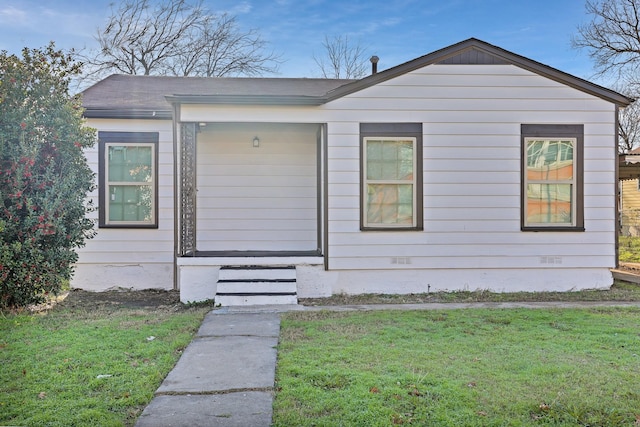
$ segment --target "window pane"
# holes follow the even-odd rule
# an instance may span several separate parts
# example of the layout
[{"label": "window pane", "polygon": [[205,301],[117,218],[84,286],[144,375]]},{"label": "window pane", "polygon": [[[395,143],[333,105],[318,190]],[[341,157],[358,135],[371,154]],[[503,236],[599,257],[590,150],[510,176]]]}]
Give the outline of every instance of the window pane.
[{"label": "window pane", "polygon": [[112,181],[123,181],[125,164],[124,166],[124,147],[109,147],[108,177]]},{"label": "window pane", "polygon": [[399,166],[398,155],[398,147],[396,141],[384,141],[382,153],[383,157],[382,164],[382,175],[379,179],[388,180],[392,180],[399,179],[398,176],[399,175],[398,170]]},{"label": "window pane", "polygon": [[414,156],[414,152],[413,141],[402,141],[399,147],[399,179],[413,180]]},{"label": "window pane", "polygon": [[110,145],[108,148],[109,174],[108,179],[111,182],[152,182],[152,147],[148,146],[120,146]]},{"label": "window pane", "polygon": [[546,224],[572,224],[572,208],[571,204],[572,198],[572,184],[527,184],[527,223]]},{"label": "window pane", "polygon": [[398,203],[398,223],[403,224],[413,224],[413,185],[398,185],[398,194],[399,198]]},{"label": "window pane", "polygon": [[369,184],[367,187],[367,224],[408,225],[413,225],[413,185],[409,184]]},{"label": "window pane", "polygon": [[413,140],[367,140],[367,180],[413,180]]},{"label": "window pane", "polygon": [[527,180],[549,180],[556,181],[573,179],[573,141],[553,140],[536,140],[527,142]]},{"label": "window pane", "polygon": [[375,141],[369,140],[366,145],[367,155],[367,179],[380,179],[382,176],[382,147],[383,145],[382,141]]},{"label": "window pane", "polygon": [[121,185],[117,186],[109,186],[109,221],[123,221],[148,222],[152,220],[151,216],[152,210],[152,187],[148,185],[141,186],[135,185]]}]

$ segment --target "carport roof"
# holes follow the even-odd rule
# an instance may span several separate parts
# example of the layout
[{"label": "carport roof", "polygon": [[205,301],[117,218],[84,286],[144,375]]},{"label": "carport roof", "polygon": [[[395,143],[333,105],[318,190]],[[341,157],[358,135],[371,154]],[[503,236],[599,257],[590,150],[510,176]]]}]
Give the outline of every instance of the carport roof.
[{"label": "carport roof", "polygon": [[627,154],[623,154],[619,155],[619,162],[618,175],[620,180],[640,179],[640,149],[636,149]]}]

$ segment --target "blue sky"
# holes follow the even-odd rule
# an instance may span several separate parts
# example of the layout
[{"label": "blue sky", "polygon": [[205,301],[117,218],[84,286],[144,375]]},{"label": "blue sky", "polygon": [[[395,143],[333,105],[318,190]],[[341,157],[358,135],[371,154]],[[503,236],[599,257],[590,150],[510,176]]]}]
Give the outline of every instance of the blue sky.
[{"label": "blue sky", "polygon": [[[281,64],[279,77],[319,77],[313,54],[321,55],[324,36],[345,35],[367,48],[367,54],[380,56],[379,70],[383,70],[471,37],[477,38],[574,75],[600,83],[593,75],[592,63],[586,52],[572,49],[569,42],[578,25],[588,22],[583,0],[300,0],[203,0],[214,12],[228,12],[236,17],[241,28],[255,28],[285,62]],[[60,49],[95,47],[93,37],[98,27],[103,26],[110,13],[110,4],[119,0],[0,0],[0,50],[18,53],[22,47],[42,47],[52,39]]]}]

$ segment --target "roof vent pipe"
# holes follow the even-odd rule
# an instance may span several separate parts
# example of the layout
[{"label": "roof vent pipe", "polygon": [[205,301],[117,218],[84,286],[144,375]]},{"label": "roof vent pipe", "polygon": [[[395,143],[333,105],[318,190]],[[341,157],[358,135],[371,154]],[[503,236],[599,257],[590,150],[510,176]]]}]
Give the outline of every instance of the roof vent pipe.
[{"label": "roof vent pipe", "polygon": [[375,56],[375,55],[371,57],[370,60],[372,64],[372,74],[376,74],[377,72],[377,65],[379,60],[378,56]]}]

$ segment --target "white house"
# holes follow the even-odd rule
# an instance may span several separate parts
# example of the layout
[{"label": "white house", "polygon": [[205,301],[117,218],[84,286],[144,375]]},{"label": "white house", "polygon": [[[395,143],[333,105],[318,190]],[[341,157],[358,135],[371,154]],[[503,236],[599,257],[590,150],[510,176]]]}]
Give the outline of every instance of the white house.
[{"label": "white house", "polygon": [[98,129],[99,145],[86,155],[98,178],[98,188],[90,197],[99,201],[98,234],[81,251],[72,286],[99,291],[113,287],[180,289],[183,302],[214,298],[223,304],[295,302],[297,297],[327,296],[338,293],[417,293],[442,290],[542,291],[610,287],[617,260],[617,111],[632,100],[612,91],[476,39],[470,39],[359,80],[276,78],[203,78],[112,75],[83,92],[87,125]]}]

